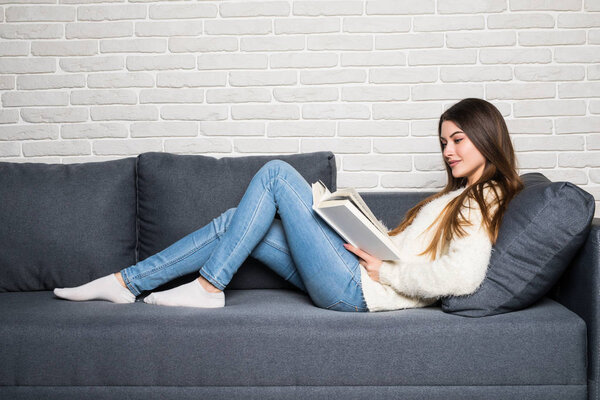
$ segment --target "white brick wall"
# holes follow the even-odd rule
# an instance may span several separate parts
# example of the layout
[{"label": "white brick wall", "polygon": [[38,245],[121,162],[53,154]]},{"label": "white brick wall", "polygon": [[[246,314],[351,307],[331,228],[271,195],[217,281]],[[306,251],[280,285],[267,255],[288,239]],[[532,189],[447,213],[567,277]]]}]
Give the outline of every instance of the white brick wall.
[{"label": "white brick wall", "polygon": [[336,153],[340,187],[353,186],[363,190],[436,190],[446,182],[436,133],[438,116],[447,108],[464,97],[481,97],[495,104],[505,117],[516,149],[521,173],[539,171],[553,180],[569,180],[593,194],[597,200],[596,216],[600,218],[600,0],[393,0],[175,1],[132,0],[128,3],[97,0],[1,0],[0,5],[0,161],[66,163],[98,161],[129,157],[148,151],[229,156],[294,153],[327,150]]}]

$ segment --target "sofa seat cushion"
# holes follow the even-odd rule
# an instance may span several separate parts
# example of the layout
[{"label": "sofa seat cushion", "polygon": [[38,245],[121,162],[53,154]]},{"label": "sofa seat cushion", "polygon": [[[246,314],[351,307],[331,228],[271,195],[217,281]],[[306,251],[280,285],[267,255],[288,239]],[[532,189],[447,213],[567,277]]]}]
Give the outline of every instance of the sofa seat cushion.
[{"label": "sofa seat cushion", "polygon": [[254,289],[250,290],[226,290],[226,307],[217,309],[154,306],[143,303],[117,304],[102,301],[74,302],[56,299],[51,292],[0,293],[0,363],[0,386],[92,386],[97,385],[120,386],[318,386],[398,386],[561,385],[586,386],[586,326],[583,319],[548,297],[522,311],[475,319],[443,313],[439,307],[391,311],[382,313],[344,313],[315,307],[306,295],[298,291],[283,289]]}]

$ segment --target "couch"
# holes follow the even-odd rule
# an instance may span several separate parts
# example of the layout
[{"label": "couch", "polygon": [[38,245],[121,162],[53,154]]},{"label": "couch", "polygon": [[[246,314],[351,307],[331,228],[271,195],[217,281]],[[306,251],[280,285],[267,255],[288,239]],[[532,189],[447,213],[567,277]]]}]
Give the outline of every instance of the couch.
[{"label": "couch", "polygon": [[[600,248],[600,220],[594,219],[587,238],[556,285],[536,303],[524,309],[480,318],[470,318],[442,311],[439,302],[426,308],[366,313],[338,312],[315,307],[308,296],[252,258],[246,260],[225,291],[226,306],[219,309],[151,306],[140,301],[127,305],[102,301],[72,302],[55,298],[51,289],[79,285],[133,264],[157,252],[236,205],[254,173],[267,161],[278,157],[296,167],[310,183],[320,179],[333,191],[337,188],[335,155],[323,152],[277,156],[213,157],[150,152],[117,160],[76,164],[0,163],[0,399],[355,399],[597,399],[599,394]],[[361,192],[368,205],[388,227],[395,227],[409,208],[433,192]],[[189,274],[156,289],[161,291],[196,278]]]}]

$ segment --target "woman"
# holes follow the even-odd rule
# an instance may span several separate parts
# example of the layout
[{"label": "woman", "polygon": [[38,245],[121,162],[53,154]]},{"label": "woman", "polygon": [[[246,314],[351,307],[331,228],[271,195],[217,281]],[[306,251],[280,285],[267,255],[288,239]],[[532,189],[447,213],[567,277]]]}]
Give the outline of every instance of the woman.
[{"label": "woman", "polygon": [[[475,291],[483,280],[502,217],[508,203],[523,186],[517,173],[514,153],[506,125],[499,111],[490,103],[481,99],[469,98],[458,102],[440,116],[438,134],[449,182],[442,191],[423,200],[410,210],[401,224],[389,234],[404,256],[398,261],[383,261],[349,245],[313,211],[311,187],[293,167],[279,159],[268,162],[255,174],[238,206],[230,209],[203,227],[189,234],[162,251],[125,269],[74,288],[54,289],[58,297],[76,301],[100,299],[120,303],[130,303],[144,291],[149,291],[177,277],[198,271],[200,276],[191,282],[172,289],[150,294],[143,301],[149,304],[211,308],[225,306],[223,291],[239,267],[249,255],[259,260],[308,295],[317,307],[340,311],[366,312],[428,306],[443,296],[468,294]],[[280,220],[274,218],[278,212]]]}]

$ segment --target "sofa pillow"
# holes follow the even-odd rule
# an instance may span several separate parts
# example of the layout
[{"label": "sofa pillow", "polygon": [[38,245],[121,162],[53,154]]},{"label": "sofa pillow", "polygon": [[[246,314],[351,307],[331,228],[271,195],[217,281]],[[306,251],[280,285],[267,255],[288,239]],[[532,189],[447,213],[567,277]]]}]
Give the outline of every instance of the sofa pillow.
[{"label": "sofa pillow", "polygon": [[[336,190],[336,174],[335,155],[331,152],[320,152],[284,155],[228,157],[217,158],[200,155],[181,155],[159,152],[149,152],[138,155],[139,237],[138,260],[142,260],[164,249],[188,234],[202,227],[228,209],[237,206],[253,176],[268,160],[279,159],[285,161],[297,169],[302,176],[310,183],[321,179],[331,191]],[[240,267],[226,288],[231,289],[276,288],[295,288],[258,261],[250,257]],[[168,289],[194,279],[198,273],[183,276],[163,285],[155,290]]]},{"label": "sofa pillow", "polygon": [[117,160],[75,164],[18,163],[0,162],[0,292],[50,290],[56,287],[77,286],[130,265],[135,260],[136,226],[135,157]]},{"label": "sofa pillow", "polygon": [[552,182],[540,173],[523,174],[524,188],[510,203],[504,215],[497,242],[492,249],[492,253],[486,276],[480,288],[471,295],[441,298],[441,305],[444,312],[471,317],[478,317],[499,314],[522,309],[540,300],[556,283],[588,235],[595,210],[595,202],[592,195],[573,184],[568,182]]}]

